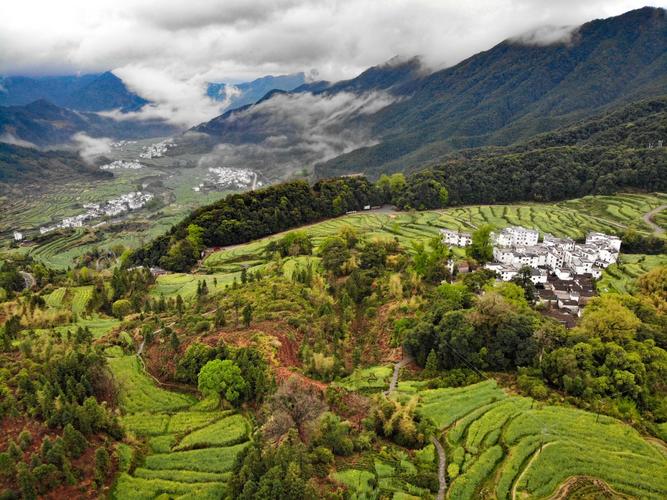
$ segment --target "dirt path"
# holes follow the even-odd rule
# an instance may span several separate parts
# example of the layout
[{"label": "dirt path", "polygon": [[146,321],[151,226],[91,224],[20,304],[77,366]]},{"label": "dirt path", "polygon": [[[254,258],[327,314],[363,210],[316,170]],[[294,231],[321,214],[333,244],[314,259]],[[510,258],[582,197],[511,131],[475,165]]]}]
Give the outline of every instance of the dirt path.
[{"label": "dirt path", "polygon": [[434,445],[437,451],[439,459],[438,470],[439,489],[437,496],[437,500],[444,500],[447,487],[446,478],[446,456],[444,448],[438,439],[432,436],[431,441]]},{"label": "dirt path", "polygon": [[535,452],[521,473],[517,478],[514,483],[512,487],[512,500],[516,500],[516,493],[517,487],[523,477],[543,450],[555,442],[550,442],[543,445],[541,449]]},{"label": "dirt path", "polygon": [[404,358],[399,361],[395,363],[393,372],[389,387],[387,391],[385,391],[385,395],[387,396],[394,392],[397,386],[400,369],[410,363],[412,359],[406,355]]},{"label": "dirt path", "polygon": [[24,284],[26,289],[31,289],[35,287],[36,285],[36,281],[32,274],[24,271],[19,271],[24,280]]},{"label": "dirt path", "polygon": [[643,215],[643,221],[649,226],[653,229],[655,234],[658,235],[664,234],[665,230],[653,221],[653,217],[663,210],[667,209],[667,205],[662,205],[658,207]]}]

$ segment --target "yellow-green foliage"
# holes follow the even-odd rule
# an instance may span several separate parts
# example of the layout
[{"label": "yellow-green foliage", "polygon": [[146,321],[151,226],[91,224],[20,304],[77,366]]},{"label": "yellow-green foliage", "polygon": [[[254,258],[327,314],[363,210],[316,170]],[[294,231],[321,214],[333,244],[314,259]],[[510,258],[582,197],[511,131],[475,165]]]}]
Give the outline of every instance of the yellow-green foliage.
[{"label": "yellow-green foliage", "polygon": [[244,417],[238,414],[225,417],[212,424],[186,435],[174,449],[175,451],[193,448],[200,448],[204,446],[227,446],[239,443],[247,440],[250,430],[250,426]]},{"label": "yellow-green foliage", "polygon": [[126,356],[119,358],[110,358],[108,363],[120,387],[120,400],[121,406],[125,411],[130,413],[167,411],[181,409],[191,405],[196,401],[193,397],[164,390],[157,388],[152,380],[141,371],[138,358],[134,356]]},{"label": "yellow-green foliage", "polygon": [[348,390],[366,390],[383,389],[387,387],[390,378],[393,372],[393,367],[389,365],[356,369],[352,374],[337,383]]}]

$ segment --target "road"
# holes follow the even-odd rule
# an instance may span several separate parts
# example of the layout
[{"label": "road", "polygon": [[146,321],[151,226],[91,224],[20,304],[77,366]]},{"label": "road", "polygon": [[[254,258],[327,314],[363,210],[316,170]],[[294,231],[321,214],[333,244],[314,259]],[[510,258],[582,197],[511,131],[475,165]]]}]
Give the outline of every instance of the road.
[{"label": "road", "polygon": [[398,383],[398,380],[400,369],[406,365],[412,360],[407,356],[394,364],[394,369],[388,390],[384,392],[386,396],[390,395],[396,388]]},{"label": "road", "polygon": [[438,454],[439,460],[438,468],[438,472],[439,488],[437,496],[437,500],[444,500],[447,487],[446,478],[446,456],[444,448],[438,439],[434,436],[432,436],[431,441],[434,445]]},{"label": "road", "polygon": [[667,209],[667,205],[662,205],[658,207],[643,215],[644,222],[653,229],[655,234],[658,235],[664,234],[665,230],[653,221],[653,217],[663,210]]}]

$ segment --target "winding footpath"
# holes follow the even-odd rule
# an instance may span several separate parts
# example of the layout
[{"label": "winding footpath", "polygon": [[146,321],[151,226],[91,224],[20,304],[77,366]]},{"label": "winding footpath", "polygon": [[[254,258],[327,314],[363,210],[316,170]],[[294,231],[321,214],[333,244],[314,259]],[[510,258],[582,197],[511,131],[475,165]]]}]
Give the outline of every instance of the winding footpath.
[{"label": "winding footpath", "polygon": [[517,478],[514,483],[511,491],[512,495],[511,496],[512,500],[516,500],[517,488],[523,477],[543,450],[554,443],[554,440],[545,444],[539,449],[535,452],[521,473]]},{"label": "winding footpath", "polygon": [[410,363],[413,359],[406,355],[404,358],[394,364],[394,369],[388,390],[386,390],[384,394],[388,396],[395,391],[397,386],[400,369]]},{"label": "winding footpath", "polygon": [[435,436],[431,436],[431,441],[434,445],[437,451],[439,459],[438,470],[438,474],[439,488],[437,496],[437,500],[444,500],[447,487],[446,476],[445,474],[446,470],[446,456],[444,448],[439,440]]},{"label": "winding footpath", "polygon": [[662,205],[658,207],[643,215],[644,222],[653,229],[655,234],[658,235],[664,234],[665,230],[653,221],[653,217],[663,210],[667,209],[667,205]]},{"label": "winding footpath", "polygon": [[[435,436],[431,436],[431,441],[437,452],[439,460],[438,467],[438,474],[439,488],[437,496],[437,500],[444,500],[447,487],[446,476],[446,455],[445,450],[440,441]],[[384,393],[387,397],[395,391],[398,384],[400,369],[408,364],[412,361],[411,357],[406,355],[399,361],[394,364],[394,369],[388,389]]]}]

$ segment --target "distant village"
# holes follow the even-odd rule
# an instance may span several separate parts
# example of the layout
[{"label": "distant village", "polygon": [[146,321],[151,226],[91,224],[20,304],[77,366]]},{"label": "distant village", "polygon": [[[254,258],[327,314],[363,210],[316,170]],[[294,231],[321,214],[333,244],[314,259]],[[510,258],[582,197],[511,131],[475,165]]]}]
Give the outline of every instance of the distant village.
[{"label": "distant village", "polygon": [[[112,217],[117,216],[129,211],[140,209],[155,196],[151,193],[138,191],[122,195],[118,198],[113,199],[101,204],[84,204],[85,213],[70,217],[65,218],[58,223],[53,225],[40,227],[39,231],[41,235],[45,234],[58,229],[83,227],[84,223],[91,220],[106,217]],[[15,232],[15,240],[19,241]],[[23,239],[23,235],[19,232],[21,239]]]},{"label": "distant village", "polygon": [[[521,227],[509,227],[491,234],[494,261],[486,264],[485,268],[494,271],[500,280],[509,281],[516,276],[522,268],[529,268],[531,273],[530,279],[536,285],[538,301],[546,307],[545,313],[566,324],[571,327],[589,299],[595,295],[594,280],[601,278],[602,270],[617,261],[621,246],[621,239],[615,236],[594,232],[588,233],[584,244],[578,244],[570,238],[558,238],[545,233],[540,243],[538,231]],[[465,247],[471,244],[473,236],[469,233],[442,229],[443,242],[451,246]]]},{"label": "distant village", "polygon": [[170,137],[160,142],[152,144],[148,146],[144,146],[142,151],[139,155],[140,158],[148,159],[155,158],[163,157],[169,148],[175,147],[176,145]]},{"label": "distant village", "polygon": [[205,183],[201,183],[193,188],[194,192],[199,192],[209,184],[213,185],[216,188],[227,188],[244,189],[249,187],[253,189],[262,186],[262,182],[257,180],[257,173],[251,170],[245,169],[240,169],[225,167],[210,167],[208,176]]},{"label": "distant village", "polygon": [[145,166],[137,161],[132,160],[132,161],[117,160],[107,164],[103,165],[99,168],[102,170],[116,170],[120,169],[133,170],[140,169]]}]

